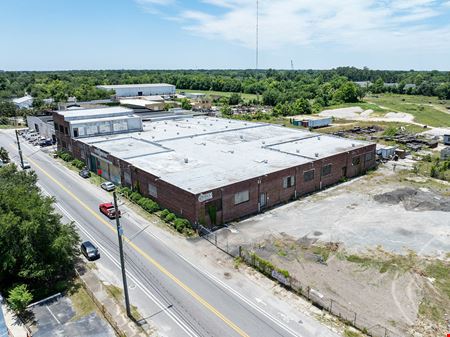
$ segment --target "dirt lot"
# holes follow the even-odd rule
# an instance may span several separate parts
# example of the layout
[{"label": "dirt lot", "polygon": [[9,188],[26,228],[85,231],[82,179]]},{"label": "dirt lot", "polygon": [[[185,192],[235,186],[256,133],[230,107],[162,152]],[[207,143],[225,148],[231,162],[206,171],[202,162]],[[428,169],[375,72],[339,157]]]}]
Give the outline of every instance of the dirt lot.
[{"label": "dirt lot", "polygon": [[307,236],[319,239],[324,242],[342,242],[349,251],[362,251],[379,245],[388,251],[403,252],[408,248],[422,255],[444,256],[450,249],[450,230],[449,223],[450,213],[442,210],[411,210],[405,207],[404,202],[393,204],[376,201],[375,196],[407,187],[415,188],[423,195],[429,195],[430,200],[449,201],[450,185],[404,174],[401,169],[412,169],[413,161],[404,160],[397,163],[387,163],[375,172],[287,204],[234,224],[228,229],[222,230],[221,235],[230,246],[262,241],[265,236],[282,232],[297,238]]},{"label": "dirt lot", "polygon": [[[249,248],[278,267],[286,270],[304,286],[310,286],[329,303],[331,299],[348,312],[357,312],[357,319],[366,321],[369,326],[382,325],[401,336],[438,336],[450,328],[450,269],[450,184],[414,175],[411,171],[414,161],[406,159],[396,163],[390,162],[381,166],[378,170],[367,175],[279,207],[232,225],[217,234],[218,243],[230,251],[236,251],[240,245]],[[337,249],[329,250],[330,243],[336,243]]]}]

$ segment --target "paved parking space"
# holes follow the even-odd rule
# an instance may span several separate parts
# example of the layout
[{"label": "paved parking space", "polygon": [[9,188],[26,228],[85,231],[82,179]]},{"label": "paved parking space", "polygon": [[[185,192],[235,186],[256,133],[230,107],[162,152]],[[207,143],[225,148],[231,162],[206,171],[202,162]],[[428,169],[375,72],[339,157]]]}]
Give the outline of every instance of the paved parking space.
[{"label": "paved parking space", "polygon": [[94,312],[75,320],[76,313],[73,307],[70,298],[59,296],[35,305],[30,309],[34,315],[35,323],[33,327],[33,337],[61,336],[68,336],[75,337],[79,336],[96,337],[115,337],[114,331],[107,322],[100,317]]}]

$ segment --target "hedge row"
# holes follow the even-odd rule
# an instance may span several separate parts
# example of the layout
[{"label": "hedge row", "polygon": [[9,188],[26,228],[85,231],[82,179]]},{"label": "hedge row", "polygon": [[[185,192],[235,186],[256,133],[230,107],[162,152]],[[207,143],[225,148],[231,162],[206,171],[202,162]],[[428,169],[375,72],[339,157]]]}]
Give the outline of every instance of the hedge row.
[{"label": "hedge row", "polygon": [[[119,187],[116,191],[128,199],[137,204],[145,210],[150,213],[155,213],[160,210],[160,206],[156,202],[149,198],[143,197],[140,193],[136,192],[131,189],[127,187]],[[170,225],[180,233],[190,236],[194,233],[191,223],[186,219],[182,218],[178,218],[175,214],[171,212],[167,209],[163,209],[158,215],[163,220]]]},{"label": "hedge row", "polygon": [[74,157],[69,153],[65,151],[58,151],[57,153],[58,157],[59,157],[65,161],[70,163],[77,168],[81,170],[82,169],[86,166],[85,162],[82,161],[78,159],[74,159]]}]

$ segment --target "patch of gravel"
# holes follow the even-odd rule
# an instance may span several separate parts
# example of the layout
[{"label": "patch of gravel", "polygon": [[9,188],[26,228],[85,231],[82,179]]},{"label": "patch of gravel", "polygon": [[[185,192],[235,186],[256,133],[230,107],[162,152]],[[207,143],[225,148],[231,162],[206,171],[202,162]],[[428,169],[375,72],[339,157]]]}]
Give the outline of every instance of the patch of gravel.
[{"label": "patch of gravel", "polygon": [[392,205],[402,203],[405,209],[411,211],[437,211],[450,212],[450,199],[432,191],[424,189],[417,189],[407,187],[401,188],[388,192],[376,195],[373,197],[375,201]]}]

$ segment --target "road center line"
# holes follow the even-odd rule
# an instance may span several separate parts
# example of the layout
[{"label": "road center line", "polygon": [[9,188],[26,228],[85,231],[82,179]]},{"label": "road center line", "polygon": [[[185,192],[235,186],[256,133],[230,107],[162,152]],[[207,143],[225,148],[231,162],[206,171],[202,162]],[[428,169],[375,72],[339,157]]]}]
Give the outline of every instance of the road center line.
[{"label": "road center line", "polygon": [[[124,240],[137,252],[148,261],[152,264],[160,271],[188,293],[198,302],[228,325],[231,328],[242,337],[249,337],[249,335],[204,299],[165,268],[125,236],[123,236]],[[56,179],[49,174],[39,165],[33,160],[27,157],[28,161],[32,163],[36,167],[51,180],[83,207],[102,223],[108,227],[111,231],[116,232],[116,229],[108,222],[103,219],[86,204],[70,191]]]}]

